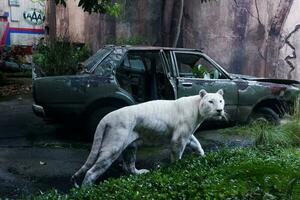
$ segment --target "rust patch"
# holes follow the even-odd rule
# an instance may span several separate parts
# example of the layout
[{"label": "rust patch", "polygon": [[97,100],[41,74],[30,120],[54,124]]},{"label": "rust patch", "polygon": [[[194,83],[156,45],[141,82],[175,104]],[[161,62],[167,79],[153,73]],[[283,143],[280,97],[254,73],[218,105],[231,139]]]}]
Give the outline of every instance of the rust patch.
[{"label": "rust patch", "polygon": [[285,87],[272,86],[271,89],[273,95],[279,96],[283,96],[285,91],[287,88]]}]

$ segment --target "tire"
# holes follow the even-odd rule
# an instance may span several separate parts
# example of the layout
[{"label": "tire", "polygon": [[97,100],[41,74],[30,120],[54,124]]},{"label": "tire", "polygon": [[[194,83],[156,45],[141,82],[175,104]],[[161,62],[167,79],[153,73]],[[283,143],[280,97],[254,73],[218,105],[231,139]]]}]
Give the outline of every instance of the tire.
[{"label": "tire", "polygon": [[277,125],[280,123],[280,118],[278,114],[272,109],[267,107],[262,107],[253,111],[249,118],[249,123],[251,124],[257,122],[265,123],[269,123]]},{"label": "tire", "polygon": [[85,130],[86,134],[88,140],[92,141],[93,140],[95,131],[99,123],[104,116],[113,111],[119,108],[113,107],[102,107],[104,108],[100,108],[93,111],[87,118]]}]

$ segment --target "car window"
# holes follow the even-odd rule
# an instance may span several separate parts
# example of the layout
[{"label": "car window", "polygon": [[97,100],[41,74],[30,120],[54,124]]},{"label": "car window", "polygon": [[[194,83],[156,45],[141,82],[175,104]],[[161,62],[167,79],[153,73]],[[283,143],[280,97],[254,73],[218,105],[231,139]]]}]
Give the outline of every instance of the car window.
[{"label": "car window", "polygon": [[139,55],[128,55],[128,61],[130,65],[130,69],[133,71],[141,72],[145,72],[146,70],[146,68],[141,56]]},{"label": "car window", "polygon": [[121,68],[135,72],[146,72],[146,71],[150,72],[154,69],[151,69],[155,67],[154,71],[158,73],[164,73],[163,65],[162,64],[161,59],[158,52],[144,51],[146,52],[129,51],[127,55],[125,57],[120,67]]},{"label": "car window", "polygon": [[178,69],[180,78],[181,77],[191,78],[212,79],[226,79],[226,75],[225,77],[222,72],[217,69],[213,64],[204,57],[203,56],[198,54],[180,53],[175,53]]}]

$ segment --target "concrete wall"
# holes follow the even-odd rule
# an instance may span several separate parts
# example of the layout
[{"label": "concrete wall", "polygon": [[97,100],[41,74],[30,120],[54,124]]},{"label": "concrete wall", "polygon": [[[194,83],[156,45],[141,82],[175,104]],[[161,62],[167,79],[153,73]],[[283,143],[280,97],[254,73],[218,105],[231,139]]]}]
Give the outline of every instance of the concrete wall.
[{"label": "concrete wall", "polygon": [[62,36],[68,36],[72,41],[82,43],[88,43],[92,48],[95,51],[105,44],[109,43],[116,38],[126,38],[134,36],[141,36],[145,39],[147,44],[152,45],[158,42],[160,36],[162,8],[162,0],[136,0],[124,1],[122,10],[124,11],[118,19],[106,15],[98,14],[92,14],[84,13],[78,6],[78,0],[75,1],[68,1],[66,9],[62,6],[57,6],[57,35]]},{"label": "concrete wall", "polygon": [[[185,7],[185,12],[183,28],[183,46],[188,47],[202,47],[211,56],[215,58],[221,65],[229,71],[237,73],[260,76],[265,76],[264,45],[270,27],[270,23],[275,14],[280,2],[279,0],[256,1],[252,0],[220,1],[213,2],[209,4],[203,4],[197,7],[197,0],[191,0],[192,2]],[[292,53],[292,49],[283,41],[290,32],[294,30],[295,26],[300,23],[300,1],[295,0],[293,5],[281,31],[282,45],[280,53],[279,60],[273,60],[278,63],[276,73],[276,77],[281,78],[288,78],[288,73],[290,69],[289,65],[285,61],[286,56]],[[292,78],[300,80],[299,68],[300,66],[299,58],[293,60],[296,69],[292,73]],[[296,51],[297,53],[300,44],[297,36],[297,32],[291,36],[290,41],[297,46]]]},{"label": "concrete wall", "polygon": [[[179,46],[194,48],[203,48],[212,57],[230,72],[261,76],[267,76],[266,53],[266,42],[271,23],[279,6],[280,0],[219,0],[208,3],[200,4],[198,0],[186,0],[185,2],[181,36],[179,40]],[[145,44],[152,45],[161,45],[161,28],[163,13],[163,0],[123,0],[123,12],[118,20],[108,16],[97,14],[90,15],[81,11],[77,6],[78,1],[68,1],[67,8],[58,7],[57,12],[58,19],[57,21],[59,34],[66,34],[75,41],[88,43],[94,51],[110,41],[114,38],[124,37],[141,36],[145,39]],[[279,78],[291,78],[300,80],[300,58],[296,55],[300,55],[300,28],[290,35],[295,29],[296,24],[300,24],[300,0],[295,0],[281,30],[281,38],[280,53],[278,58],[274,58],[274,63],[276,63],[275,76]],[[295,48],[296,58],[289,59],[295,69],[291,72],[291,67],[285,59],[288,55],[293,56],[293,48],[284,39],[289,35],[290,44]]]},{"label": "concrete wall", "polygon": [[78,5],[78,1],[69,1],[65,9],[63,6],[58,6],[56,11],[57,19],[57,32],[58,37],[60,37],[69,36],[72,41],[82,43],[86,42],[85,39],[85,35],[87,31],[86,29],[85,31],[85,23],[90,23],[85,21],[85,14],[80,7],[76,6]]}]

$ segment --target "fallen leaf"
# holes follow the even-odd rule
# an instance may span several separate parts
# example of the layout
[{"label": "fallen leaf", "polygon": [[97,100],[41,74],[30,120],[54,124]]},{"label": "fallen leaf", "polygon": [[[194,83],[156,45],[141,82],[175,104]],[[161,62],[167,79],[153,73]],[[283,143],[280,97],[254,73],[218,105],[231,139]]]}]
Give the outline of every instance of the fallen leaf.
[{"label": "fallen leaf", "polygon": [[46,162],[40,161],[40,165],[46,165]]}]

